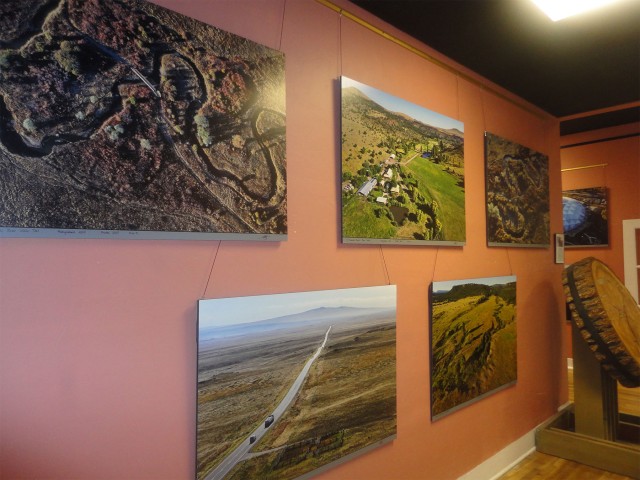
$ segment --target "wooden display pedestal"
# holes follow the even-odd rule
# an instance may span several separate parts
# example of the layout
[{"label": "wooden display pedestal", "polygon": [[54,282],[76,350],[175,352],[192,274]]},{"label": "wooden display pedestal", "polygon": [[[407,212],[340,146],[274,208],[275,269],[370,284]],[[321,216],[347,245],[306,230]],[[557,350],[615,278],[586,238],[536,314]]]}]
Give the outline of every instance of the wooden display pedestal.
[{"label": "wooden display pedestal", "polygon": [[617,398],[617,382],[604,371],[574,325],[572,329],[574,377],[574,402],[536,431],[536,447],[538,451],[563,458],[636,479],[640,479],[640,418],[629,415],[619,414]]}]

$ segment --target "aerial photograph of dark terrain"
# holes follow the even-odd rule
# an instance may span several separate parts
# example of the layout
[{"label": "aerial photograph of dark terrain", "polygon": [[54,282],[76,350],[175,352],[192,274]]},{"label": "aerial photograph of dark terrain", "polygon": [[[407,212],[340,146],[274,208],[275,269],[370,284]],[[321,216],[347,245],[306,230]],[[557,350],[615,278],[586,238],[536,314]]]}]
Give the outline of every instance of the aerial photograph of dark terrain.
[{"label": "aerial photograph of dark terrain", "polygon": [[346,77],[342,77],[341,102],[342,190],[342,235],[344,243],[404,243],[464,245],[465,239],[464,124],[459,121],[445,116]]},{"label": "aerial photograph of dark terrain", "polygon": [[490,245],[548,246],[550,241],[549,198],[549,169],[547,156],[524,146],[490,133],[485,132],[487,214],[487,238]]},{"label": "aerial photograph of dark terrain", "polygon": [[196,473],[198,480],[293,479],[348,458],[392,440],[396,433],[396,370],[395,285],[247,297],[200,300],[198,308],[197,455]]},{"label": "aerial photograph of dark terrain", "polygon": [[517,377],[516,324],[516,278],[512,276],[479,279],[433,282],[431,289],[431,403],[432,418],[438,418],[515,381]]},{"label": "aerial photograph of dark terrain", "polygon": [[0,10],[0,235],[19,236],[23,233],[73,232],[99,236],[117,235],[121,232],[211,238],[237,237],[279,239],[286,236],[285,105],[284,58],[283,53],[142,0],[2,0]]}]

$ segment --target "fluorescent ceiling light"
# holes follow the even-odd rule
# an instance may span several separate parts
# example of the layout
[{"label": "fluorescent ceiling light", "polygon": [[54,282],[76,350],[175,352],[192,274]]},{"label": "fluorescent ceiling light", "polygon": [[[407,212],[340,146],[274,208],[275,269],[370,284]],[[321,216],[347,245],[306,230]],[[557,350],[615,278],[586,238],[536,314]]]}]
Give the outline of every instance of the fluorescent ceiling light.
[{"label": "fluorescent ceiling light", "polygon": [[619,0],[531,0],[555,22],[564,18],[588,11],[617,1]]}]

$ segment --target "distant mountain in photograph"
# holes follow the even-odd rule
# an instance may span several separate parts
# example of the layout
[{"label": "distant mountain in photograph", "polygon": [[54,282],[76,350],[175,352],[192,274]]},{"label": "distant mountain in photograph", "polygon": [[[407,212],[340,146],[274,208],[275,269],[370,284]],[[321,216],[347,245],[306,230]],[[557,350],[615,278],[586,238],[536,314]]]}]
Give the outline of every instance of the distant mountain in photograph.
[{"label": "distant mountain in photograph", "polygon": [[321,307],[296,314],[288,315],[259,321],[242,323],[235,325],[217,326],[207,327],[200,330],[200,339],[204,341],[212,339],[244,335],[252,335],[286,329],[297,328],[302,326],[306,328],[319,325],[328,325],[334,322],[343,322],[354,319],[363,320],[378,317],[387,318],[393,311],[388,309],[344,307]]},{"label": "distant mountain in photograph", "polygon": [[[355,86],[342,86],[342,121],[341,125],[342,145],[342,239],[348,243],[451,243],[461,245],[465,242],[464,166],[464,135],[462,129],[440,127],[426,123],[404,112],[392,111],[379,104]],[[425,109],[419,109],[429,114],[438,115]]]}]

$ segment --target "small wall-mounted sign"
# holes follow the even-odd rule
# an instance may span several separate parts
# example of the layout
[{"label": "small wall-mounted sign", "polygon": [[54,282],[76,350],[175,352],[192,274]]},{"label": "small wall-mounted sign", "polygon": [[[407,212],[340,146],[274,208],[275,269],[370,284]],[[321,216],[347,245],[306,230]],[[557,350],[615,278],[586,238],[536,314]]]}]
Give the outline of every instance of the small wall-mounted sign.
[{"label": "small wall-mounted sign", "polygon": [[564,264],[565,261],[564,258],[565,243],[564,234],[557,233],[555,236],[555,264]]}]

